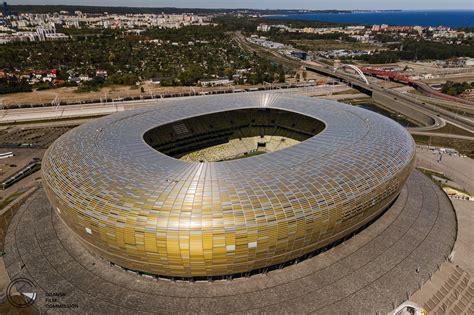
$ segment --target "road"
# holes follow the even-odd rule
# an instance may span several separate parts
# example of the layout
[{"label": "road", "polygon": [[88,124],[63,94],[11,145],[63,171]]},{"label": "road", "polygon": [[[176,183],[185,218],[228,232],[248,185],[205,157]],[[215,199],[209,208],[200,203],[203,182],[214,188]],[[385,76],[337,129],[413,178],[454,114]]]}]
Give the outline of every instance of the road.
[{"label": "road", "polygon": [[465,136],[453,134],[440,133],[434,132],[426,132],[413,130],[409,130],[412,135],[428,136],[433,137],[449,138],[456,139],[473,141],[474,144],[474,136],[470,137],[471,136]]},{"label": "road", "polygon": [[[45,107],[26,108],[18,109],[8,109],[0,110],[0,126],[8,126],[13,124],[44,125],[69,121],[73,124],[81,124],[85,119],[103,116],[127,110],[157,105],[163,100],[171,101],[184,98],[182,95],[181,97],[160,99],[162,98],[132,101],[124,101],[104,103],[97,103],[73,105],[69,105],[54,107],[49,106]],[[330,95],[343,92],[350,89],[346,85],[322,86],[309,85],[305,87],[290,88],[285,85],[274,84],[270,86],[266,86],[265,89],[274,93],[289,93],[304,96],[317,96]],[[201,95],[185,96],[186,97],[201,97]],[[246,93],[254,91],[242,91],[239,93]]]},{"label": "road", "polygon": [[[417,100],[428,103],[430,103],[437,106],[441,106],[447,109],[451,109],[452,112],[455,112],[461,114],[465,116],[470,116],[468,115],[474,116],[474,106],[464,104],[455,102],[427,96],[423,95],[415,94],[411,95]],[[408,92],[403,92],[406,93]]]},{"label": "road", "polygon": [[415,97],[398,91],[384,88],[373,82],[368,85],[360,79],[341,71],[335,71],[334,68],[329,67],[318,67],[307,63],[306,69],[327,75],[344,81],[365,91],[369,94],[378,93],[387,97],[394,101],[410,107],[433,118],[435,122],[440,118],[458,127],[468,131],[474,134],[474,122],[472,119],[426,103],[416,99]]},{"label": "road", "polygon": [[358,78],[342,72],[334,71],[334,68],[330,66],[323,66],[312,63],[294,60],[282,55],[274,50],[261,47],[255,47],[247,42],[244,36],[237,31],[234,36],[242,48],[254,52],[267,53],[267,57],[281,63],[293,65],[293,67],[302,66],[309,70],[328,76],[344,80],[351,85],[356,86],[364,90],[369,94],[376,92],[388,96],[394,101],[402,102],[422,113],[432,117],[434,123],[430,126],[426,126],[420,130],[427,131],[431,129],[437,129],[444,126],[446,121],[458,127],[468,131],[474,134],[474,122],[472,119],[435,106],[419,100],[415,97],[399,91],[384,88],[382,84],[378,84],[375,80],[371,80],[370,84],[368,85]]},{"label": "road", "polygon": [[[410,131],[421,132],[428,132],[445,126],[445,121],[451,124],[467,131],[474,135],[474,121],[473,119],[445,109],[429,104],[422,99],[418,99],[415,95],[411,95],[402,91],[386,88],[379,81],[385,82],[381,80],[371,79],[368,85],[360,79],[342,71],[335,71],[333,67],[329,66],[323,66],[312,63],[291,59],[278,53],[277,51],[251,45],[247,42],[242,34],[237,32],[234,37],[239,44],[245,49],[259,53],[265,53],[267,57],[277,62],[282,63],[294,68],[304,67],[309,70],[347,82],[351,87],[357,87],[369,95],[377,95],[384,100],[382,103],[394,103],[409,109],[409,112],[418,117],[417,121],[422,121],[425,126],[418,128],[410,128]],[[157,100],[146,100],[110,103],[105,104],[71,105],[64,107],[52,107],[45,109],[39,108],[9,111],[4,110],[0,112],[0,124],[16,123],[20,118],[24,121],[47,120],[55,120],[67,118],[105,115],[125,110],[131,107],[136,107],[145,106]],[[276,85],[271,85],[264,88],[267,89],[273,89]],[[411,118],[410,114],[402,113]],[[425,117],[420,120],[420,116]]]},{"label": "road", "polygon": [[296,69],[300,68],[304,65],[299,61],[287,58],[276,51],[255,45],[251,44],[246,40],[244,35],[240,32],[234,32],[234,38],[242,49],[259,54],[265,53],[265,58],[270,59],[289,68],[293,68]]}]

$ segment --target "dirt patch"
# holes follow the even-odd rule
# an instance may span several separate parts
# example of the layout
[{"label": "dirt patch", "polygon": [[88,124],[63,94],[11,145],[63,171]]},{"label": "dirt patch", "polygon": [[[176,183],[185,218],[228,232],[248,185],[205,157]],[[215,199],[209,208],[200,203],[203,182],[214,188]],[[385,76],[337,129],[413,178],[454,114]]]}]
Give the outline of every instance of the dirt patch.
[{"label": "dirt patch", "polygon": [[[55,102],[68,103],[78,103],[89,100],[105,101],[106,99],[111,100],[120,100],[127,97],[156,96],[163,94],[196,93],[223,90],[228,90],[230,86],[210,87],[187,87],[183,86],[169,87],[163,87],[149,83],[138,86],[137,88],[128,86],[108,86],[103,88],[98,91],[93,91],[85,93],[77,93],[77,87],[69,87],[24,93],[7,94],[0,97],[0,101],[6,108],[10,105],[50,104]],[[240,89],[249,88],[249,86],[233,86],[234,89]]]}]

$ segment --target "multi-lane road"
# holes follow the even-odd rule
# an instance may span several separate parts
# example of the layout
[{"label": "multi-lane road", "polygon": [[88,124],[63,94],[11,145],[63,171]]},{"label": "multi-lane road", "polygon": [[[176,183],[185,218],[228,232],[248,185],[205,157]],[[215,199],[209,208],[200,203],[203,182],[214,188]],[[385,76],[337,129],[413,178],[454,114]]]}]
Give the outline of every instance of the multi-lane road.
[{"label": "multi-lane road", "polygon": [[[413,110],[431,117],[431,124],[427,123],[426,122],[424,130],[435,129],[441,127],[442,121],[445,121],[469,132],[474,134],[474,121],[473,119],[445,109],[429,104],[410,95],[393,89],[386,89],[372,80],[368,84],[359,78],[342,71],[336,71],[333,67],[327,66],[317,66],[309,64],[306,64],[306,69],[312,71],[345,81],[351,85],[360,89],[373,96],[378,95],[383,96],[392,103],[406,107],[411,107]],[[393,110],[397,111],[397,107],[394,105]]]},{"label": "multi-lane road", "polygon": [[[385,88],[375,80],[370,80],[368,86],[361,78],[342,71],[337,71],[332,67],[324,64],[324,62],[319,65],[312,63],[289,58],[273,50],[262,47],[256,47],[247,42],[241,33],[235,33],[235,38],[242,48],[257,53],[266,53],[268,58],[293,68],[304,67],[308,70],[318,73],[322,75],[342,80],[351,85],[357,87],[361,90],[372,96],[376,94],[379,96],[385,96],[384,100],[391,99],[390,103],[399,105],[389,108],[398,112],[401,106],[410,108],[418,112],[418,114],[412,112],[416,121],[425,126],[413,130],[426,131],[438,129],[442,127],[448,122],[462,129],[466,130],[474,135],[474,120],[469,117],[461,115],[457,112],[450,111],[439,106],[432,105],[424,100],[418,100],[416,96],[412,96],[395,90]],[[420,119],[420,114],[432,118],[430,119]],[[407,110],[402,113],[407,115]]]}]

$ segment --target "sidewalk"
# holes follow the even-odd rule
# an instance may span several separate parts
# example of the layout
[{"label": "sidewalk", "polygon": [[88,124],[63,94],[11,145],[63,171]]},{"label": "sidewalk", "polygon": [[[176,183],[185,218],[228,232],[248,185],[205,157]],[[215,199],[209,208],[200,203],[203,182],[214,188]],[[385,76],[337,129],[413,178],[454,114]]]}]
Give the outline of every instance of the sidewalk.
[{"label": "sidewalk", "polygon": [[455,182],[463,187],[468,192],[472,195],[474,195],[474,160],[469,158],[465,158],[453,156],[447,154],[443,154],[440,162],[438,154],[434,154],[429,150],[417,148],[416,153],[417,154],[416,158],[417,166],[423,167],[444,173],[448,177]]},{"label": "sidewalk", "polygon": [[[470,314],[474,308],[474,224],[474,202],[456,199],[450,199],[456,212],[457,220],[457,238],[450,256],[430,278],[430,280],[423,284],[419,289],[410,296],[409,301],[414,302],[421,306],[431,314]],[[444,154],[438,163],[439,156],[429,151],[417,149],[417,166],[426,167],[443,173],[465,188],[464,189],[473,194],[474,180],[474,163],[473,159],[451,156]]]}]

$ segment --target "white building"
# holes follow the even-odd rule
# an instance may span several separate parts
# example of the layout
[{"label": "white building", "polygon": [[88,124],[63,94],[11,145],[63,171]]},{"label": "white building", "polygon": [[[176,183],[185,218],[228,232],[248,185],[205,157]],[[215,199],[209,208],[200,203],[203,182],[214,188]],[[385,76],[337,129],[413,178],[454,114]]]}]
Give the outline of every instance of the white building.
[{"label": "white building", "polygon": [[233,84],[233,81],[226,78],[221,78],[217,79],[211,79],[199,80],[198,83],[199,84],[203,86],[219,86]]},{"label": "white building", "polygon": [[270,31],[272,27],[273,26],[265,24],[261,24],[257,26],[257,31],[266,32]]}]

